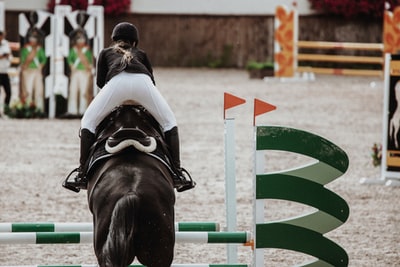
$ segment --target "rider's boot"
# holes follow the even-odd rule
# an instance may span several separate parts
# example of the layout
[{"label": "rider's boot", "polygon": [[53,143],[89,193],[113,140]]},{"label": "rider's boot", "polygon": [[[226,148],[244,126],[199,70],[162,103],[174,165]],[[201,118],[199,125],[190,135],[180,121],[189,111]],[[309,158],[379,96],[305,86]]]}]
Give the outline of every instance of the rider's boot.
[{"label": "rider's boot", "polygon": [[168,146],[171,157],[173,168],[175,172],[174,179],[174,187],[180,192],[194,188],[196,184],[192,179],[189,173],[185,169],[181,167],[180,160],[180,151],[179,138],[178,129],[175,125],[171,130],[165,132],[165,139]]},{"label": "rider's boot", "polygon": [[[88,159],[91,147],[95,141],[95,135],[87,129],[83,128],[80,133],[80,166],[72,171],[67,177],[63,184],[64,187],[73,191],[77,192],[81,189],[87,189],[87,182],[86,173],[87,169],[86,163]],[[77,173],[73,180],[74,181],[68,181],[69,178],[73,173]]]}]

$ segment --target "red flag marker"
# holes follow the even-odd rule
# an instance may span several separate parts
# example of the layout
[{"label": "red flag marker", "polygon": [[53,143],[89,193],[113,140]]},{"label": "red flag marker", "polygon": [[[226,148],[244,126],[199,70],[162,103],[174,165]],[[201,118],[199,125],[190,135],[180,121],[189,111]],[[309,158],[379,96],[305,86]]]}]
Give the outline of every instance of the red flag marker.
[{"label": "red flag marker", "polygon": [[228,93],[224,93],[224,120],[225,118],[225,113],[227,109],[234,107],[238,105],[244,104],[247,101],[244,99],[240,98]]},{"label": "red flag marker", "polygon": [[256,116],[272,111],[276,109],[276,106],[270,104],[265,102],[258,99],[254,99],[254,113],[253,122],[253,126],[255,126],[255,120]]}]

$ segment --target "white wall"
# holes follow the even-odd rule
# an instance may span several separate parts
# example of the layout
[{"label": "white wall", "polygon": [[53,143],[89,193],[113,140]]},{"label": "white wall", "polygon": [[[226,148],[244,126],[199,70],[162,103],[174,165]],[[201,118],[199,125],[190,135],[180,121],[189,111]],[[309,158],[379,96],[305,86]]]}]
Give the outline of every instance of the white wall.
[{"label": "white wall", "polygon": [[[275,13],[275,6],[283,4],[292,7],[293,0],[132,0],[131,11],[137,13],[148,13],[171,14],[205,14],[228,15],[234,14],[255,15],[271,15]],[[297,7],[300,14],[312,14],[308,0],[297,0]]]},{"label": "white wall", "polygon": [[[293,0],[132,0],[131,11],[137,13],[173,14],[199,14],[222,15],[230,15],[234,14],[243,15],[270,15],[274,14],[276,5],[284,4],[291,8]],[[3,0],[6,10],[35,10],[40,9],[45,10],[47,6],[47,0]],[[308,0],[297,0],[297,5],[299,14],[309,14],[313,12],[310,9]]]},{"label": "white wall", "polygon": [[3,3],[4,1],[6,10],[19,10],[23,11],[30,10],[46,10],[47,8],[47,0],[4,0],[2,1]]}]

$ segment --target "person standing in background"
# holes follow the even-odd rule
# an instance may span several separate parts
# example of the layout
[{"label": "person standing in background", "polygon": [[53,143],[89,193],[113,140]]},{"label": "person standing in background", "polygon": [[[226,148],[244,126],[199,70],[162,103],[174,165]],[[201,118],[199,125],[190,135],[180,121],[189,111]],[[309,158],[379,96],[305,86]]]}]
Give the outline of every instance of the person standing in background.
[{"label": "person standing in background", "polygon": [[0,110],[0,116],[5,113],[7,113],[7,111],[9,107],[11,96],[11,90],[10,79],[8,74],[8,70],[10,66],[10,62],[11,52],[10,47],[8,42],[5,38],[5,33],[2,31],[0,31],[0,85],[3,86],[5,93],[4,105],[3,110]]},{"label": "person standing in background", "polygon": [[70,50],[67,60],[71,70],[68,100],[68,113],[74,115],[83,115],[91,99],[90,99],[92,94],[89,91],[89,87],[91,83],[92,77],[92,72],[93,56],[92,52],[90,48],[87,44],[87,39],[84,32],[78,31],[72,39],[73,45]]},{"label": "person standing in background", "polygon": [[44,49],[40,44],[40,37],[38,32],[33,31],[28,38],[28,42],[21,50],[21,73],[22,77],[21,81],[23,84],[23,89],[20,97],[22,102],[25,102],[27,100],[33,102],[38,109],[44,112],[44,92],[43,77],[42,70],[47,61]]}]

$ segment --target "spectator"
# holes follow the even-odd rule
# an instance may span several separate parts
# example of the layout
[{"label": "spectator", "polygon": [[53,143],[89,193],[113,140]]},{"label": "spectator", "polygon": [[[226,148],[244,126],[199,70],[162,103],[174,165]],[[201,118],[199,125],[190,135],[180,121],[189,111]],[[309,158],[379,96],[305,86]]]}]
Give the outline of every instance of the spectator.
[{"label": "spectator", "polygon": [[22,90],[20,98],[22,102],[28,101],[34,104],[40,110],[44,111],[44,90],[42,70],[47,61],[44,49],[40,44],[40,35],[38,31],[32,31],[28,38],[28,42],[21,50],[21,74]]},{"label": "spectator", "polygon": [[90,48],[87,44],[87,39],[83,31],[78,31],[72,39],[73,46],[71,48],[67,60],[71,70],[70,79],[68,101],[68,113],[74,115],[83,115],[87,107],[90,100],[92,94],[89,91],[89,87],[91,83],[92,76],[91,69],[92,71],[93,57],[92,52]]},{"label": "spectator", "polygon": [[8,69],[10,66],[10,62],[11,52],[8,41],[5,38],[5,33],[2,31],[0,31],[0,85],[3,86],[5,93],[4,105],[3,110],[0,111],[0,117],[2,113],[6,113],[9,107],[11,96],[11,88],[10,81],[8,73]]}]

